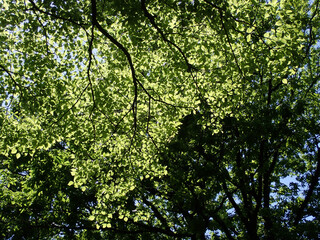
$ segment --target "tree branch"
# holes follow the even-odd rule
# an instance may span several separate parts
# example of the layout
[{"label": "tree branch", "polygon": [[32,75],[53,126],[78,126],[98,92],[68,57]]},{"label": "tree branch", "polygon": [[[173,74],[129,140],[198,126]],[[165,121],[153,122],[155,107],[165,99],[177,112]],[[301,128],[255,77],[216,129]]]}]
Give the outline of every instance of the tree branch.
[{"label": "tree branch", "polygon": [[221,10],[219,10],[220,18],[221,23],[227,38],[228,43],[232,52],[232,54],[236,63],[237,66],[241,75],[242,77],[243,75],[243,73],[238,62],[238,60],[235,54],[231,43],[231,39],[230,38],[227,30],[223,20],[223,15]]},{"label": "tree branch", "polygon": [[307,207],[310,201],[314,191],[319,182],[320,172],[320,151],[318,147],[317,156],[317,164],[316,169],[313,175],[312,175],[308,191],[307,190],[307,194],[304,200],[301,204],[298,210],[294,221],[294,225],[298,225],[298,224],[301,220],[303,216],[304,211]]},{"label": "tree branch", "polygon": [[167,231],[171,231],[169,226],[168,225],[168,224],[164,216],[162,216],[160,212],[158,210],[152,203],[153,202],[148,201],[144,196],[142,199],[145,204],[150,207],[152,211],[153,211],[155,215],[160,221],[163,225]]},{"label": "tree branch", "polygon": [[96,0],[91,0],[92,10],[92,24],[97,27],[97,29],[115,45],[123,52],[129,64],[131,72],[134,88],[134,97],[132,105],[132,108],[134,120],[134,130],[136,130],[137,124],[137,108],[138,88],[138,79],[137,79],[135,70],[131,56],[127,49],[118,41],[112,36],[109,34],[107,30],[103,28],[99,22],[97,20],[97,15]]},{"label": "tree branch", "polygon": [[19,90],[22,97],[23,94],[20,84],[18,84],[14,78],[13,79],[12,73],[14,73],[8,70],[2,65],[0,63],[0,67],[2,70],[3,71],[7,73],[9,77],[12,81],[16,87],[18,87]]},{"label": "tree branch", "polygon": [[166,37],[164,33],[156,23],[155,20],[155,16],[149,13],[146,7],[145,0],[141,0],[141,7],[145,15],[149,20],[152,25],[157,31],[165,42],[166,42],[170,45],[174,46],[179,52],[182,56],[187,65],[187,68],[188,72],[192,72],[191,71],[196,68],[190,64],[185,54],[180,47]]}]

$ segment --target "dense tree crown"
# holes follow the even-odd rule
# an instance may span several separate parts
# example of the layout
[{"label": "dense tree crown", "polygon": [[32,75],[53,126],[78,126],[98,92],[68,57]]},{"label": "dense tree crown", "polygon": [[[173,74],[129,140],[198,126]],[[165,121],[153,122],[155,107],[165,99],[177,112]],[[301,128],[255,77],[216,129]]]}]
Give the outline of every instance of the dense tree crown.
[{"label": "dense tree crown", "polygon": [[320,230],[320,95],[320,50],[319,45],[320,29],[319,0],[67,0],[0,0],[0,209],[0,239],[7,239],[264,239],[318,239]]}]

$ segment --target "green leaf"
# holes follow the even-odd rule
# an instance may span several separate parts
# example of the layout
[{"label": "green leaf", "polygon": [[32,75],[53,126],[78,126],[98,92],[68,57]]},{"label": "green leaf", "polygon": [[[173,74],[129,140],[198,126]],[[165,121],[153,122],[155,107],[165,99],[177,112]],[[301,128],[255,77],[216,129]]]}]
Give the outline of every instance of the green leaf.
[{"label": "green leaf", "polygon": [[73,181],[69,181],[68,186],[71,186],[75,183]]}]

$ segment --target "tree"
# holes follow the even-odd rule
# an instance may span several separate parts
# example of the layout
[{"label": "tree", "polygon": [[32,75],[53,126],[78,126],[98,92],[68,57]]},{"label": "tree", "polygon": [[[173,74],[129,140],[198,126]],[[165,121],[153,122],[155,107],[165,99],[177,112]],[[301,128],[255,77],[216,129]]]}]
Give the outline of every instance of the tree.
[{"label": "tree", "polygon": [[0,212],[0,234],[3,239],[286,239],[319,239],[320,203],[319,193],[320,157],[319,36],[320,30],[319,1],[285,0],[244,0],[238,1],[176,0],[69,0],[33,0],[15,1],[1,0],[0,95],[1,106],[0,173],[1,195]]}]

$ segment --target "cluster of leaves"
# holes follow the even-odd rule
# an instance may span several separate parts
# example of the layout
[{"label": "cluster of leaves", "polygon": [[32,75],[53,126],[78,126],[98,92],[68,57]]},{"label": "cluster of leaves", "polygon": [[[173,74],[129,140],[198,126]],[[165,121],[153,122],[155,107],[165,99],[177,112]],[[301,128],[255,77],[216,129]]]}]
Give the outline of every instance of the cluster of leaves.
[{"label": "cluster of leaves", "polygon": [[319,50],[320,26],[319,1],[289,0],[232,0],[224,1],[194,0],[70,0],[31,0],[17,1],[1,0],[0,7],[0,106],[0,183],[2,190],[0,208],[0,235],[6,239],[201,239],[251,239],[318,238],[320,209],[319,193],[320,161]]}]

